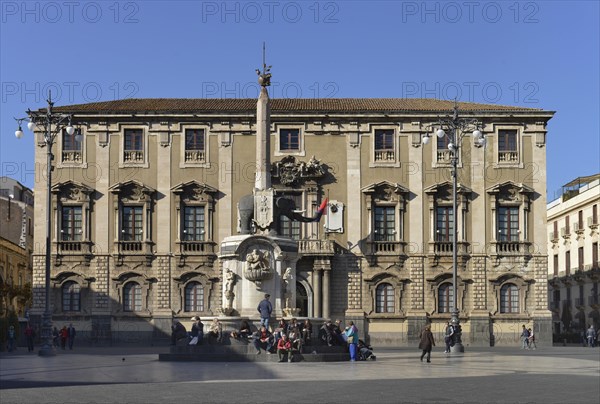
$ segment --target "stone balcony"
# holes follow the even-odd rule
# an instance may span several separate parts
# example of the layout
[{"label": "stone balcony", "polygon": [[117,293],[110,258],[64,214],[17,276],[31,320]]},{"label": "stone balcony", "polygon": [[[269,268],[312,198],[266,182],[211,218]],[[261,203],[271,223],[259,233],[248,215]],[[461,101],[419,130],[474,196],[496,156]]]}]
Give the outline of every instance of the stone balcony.
[{"label": "stone balcony", "polygon": [[335,243],[333,240],[313,239],[302,239],[298,241],[299,254],[303,256],[333,256],[335,253]]}]

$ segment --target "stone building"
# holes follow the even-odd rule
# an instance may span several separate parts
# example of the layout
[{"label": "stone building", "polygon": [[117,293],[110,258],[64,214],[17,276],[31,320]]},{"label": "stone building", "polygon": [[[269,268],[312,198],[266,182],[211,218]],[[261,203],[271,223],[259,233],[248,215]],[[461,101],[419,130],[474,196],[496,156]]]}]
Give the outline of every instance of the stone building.
[{"label": "stone building", "polygon": [[0,180],[0,317],[6,317],[11,310],[20,317],[24,317],[27,309],[27,304],[31,297],[29,287],[32,283],[33,268],[32,264],[33,242],[33,191],[11,178],[3,176]]},{"label": "stone building", "polygon": [[[237,237],[245,220],[239,216],[246,195],[254,193],[257,169],[267,160],[272,194],[293,200],[295,212],[312,217],[326,197],[326,213],[319,222],[301,222],[275,217],[277,237],[295,241],[294,254],[272,245],[272,238],[255,239],[255,244],[269,247],[277,259],[288,258],[295,276],[293,290],[272,296],[276,314],[312,318],[317,324],[325,318],[353,319],[374,345],[412,345],[426,322],[431,321],[438,338],[450,316],[452,297],[452,185],[447,144],[440,140],[423,145],[422,136],[436,132],[439,115],[451,114],[455,103],[430,99],[273,99],[269,105],[267,156],[257,156],[257,100],[247,99],[129,99],[59,107],[54,110],[73,114],[75,135],[61,134],[54,148],[56,167],[51,194],[56,227],[52,229],[52,297],[54,322],[71,322],[93,342],[155,340],[167,335],[173,317],[187,322],[195,313],[207,319],[218,316],[228,325],[244,316],[257,321],[256,301],[250,302],[252,310],[238,314],[226,298],[229,291],[255,293],[241,276],[232,290],[223,281],[229,257],[253,249]],[[488,144],[484,148],[470,136],[464,137],[459,154],[458,257],[458,303],[465,345],[516,344],[522,323],[536,328],[543,341],[550,341],[551,316],[547,300],[546,205],[546,125],[554,112],[521,107],[458,103],[460,115],[478,119]],[[34,254],[34,303],[38,316],[43,310],[44,254]],[[36,240],[45,239],[43,211],[37,211]],[[36,166],[45,166],[45,150],[36,147]],[[43,182],[35,192],[40,207],[46,204]],[[293,312],[285,312],[284,296],[293,296]],[[230,250],[228,240],[240,241]],[[249,231],[257,231],[256,220]]]},{"label": "stone building", "polygon": [[600,294],[599,290],[600,272],[598,258],[599,247],[598,218],[598,205],[600,205],[600,174],[576,178],[564,186],[562,196],[548,204],[548,251],[550,263],[548,275],[549,283],[549,307],[553,314],[553,334],[561,341],[566,338],[572,342],[580,342],[580,333],[590,325],[594,325],[597,331],[600,327]]}]

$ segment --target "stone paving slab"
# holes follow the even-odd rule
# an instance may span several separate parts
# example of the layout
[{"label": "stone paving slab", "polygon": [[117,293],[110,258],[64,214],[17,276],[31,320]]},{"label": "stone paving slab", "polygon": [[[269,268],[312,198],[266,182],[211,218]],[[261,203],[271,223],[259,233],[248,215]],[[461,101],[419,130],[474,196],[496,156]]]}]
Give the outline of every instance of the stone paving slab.
[{"label": "stone paving slab", "polygon": [[541,348],[533,352],[509,348],[470,349],[463,355],[446,355],[439,350],[433,351],[431,364],[421,363],[417,349],[376,349],[377,361],[358,362],[288,363],[230,363],[158,362],[158,352],[168,353],[168,347],[155,348],[85,348],[61,352],[56,357],[44,358],[23,352],[0,355],[0,400],[2,404],[26,402],[33,403],[77,402],[82,403],[144,403],[219,402],[236,403],[263,402],[292,403],[299,402],[366,403],[427,402],[459,403],[463,402],[586,403],[597,402],[600,395],[600,349],[582,348]]}]

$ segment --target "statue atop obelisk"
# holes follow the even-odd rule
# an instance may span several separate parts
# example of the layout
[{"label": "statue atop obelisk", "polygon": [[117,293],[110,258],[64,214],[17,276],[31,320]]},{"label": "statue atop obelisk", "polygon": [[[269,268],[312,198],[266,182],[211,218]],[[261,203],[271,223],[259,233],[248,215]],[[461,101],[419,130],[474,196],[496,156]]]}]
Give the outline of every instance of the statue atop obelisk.
[{"label": "statue atop obelisk", "polygon": [[256,69],[261,90],[257,103],[256,147],[256,160],[257,164],[255,177],[254,196],[254,221],[257,231],[256,233],[268,234],[273,221],[273,191],[271,187],[270,138],[270,101],[267,88],[271,83],[271,75],[270,71],[271,67],[266,65],[265,56],[265,46],[263,42],[263,70]]}]

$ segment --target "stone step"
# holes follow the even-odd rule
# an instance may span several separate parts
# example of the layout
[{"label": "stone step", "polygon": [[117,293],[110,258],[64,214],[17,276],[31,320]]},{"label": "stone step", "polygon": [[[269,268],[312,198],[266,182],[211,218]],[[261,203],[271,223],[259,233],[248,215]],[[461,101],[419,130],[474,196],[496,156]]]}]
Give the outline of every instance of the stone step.
[{"label": "stone step", "polygon": [[[279,358],[277,354],[268,354],[261,350],[261,354],[251,353],[244,354],[231,352],[229,353],[175,353],[159,354],[159,361],[190,361],[213,362],[278,362]],[[293,355],[292,362],[322,362],[349,361],[349,353],[316,353],[318,354],[306,353],[303,354],[295,353]]]},{"label": "stone step", "polygon": [[[233,344],[229,345],[225,344],[192,345],[178,346],[174,346],[170,347],[170,354],[179,355],[185,355],[190,354],[194,355],[199,354],[251,354],[256,355],[256,349],[253,344],[251,342],[243,344]],[[347,354],[347,348],[343,346],[334,346],[318,345],[316,346],[306,346],[302,347],[302,353],[309,354],[315,352],[318,354]],[[261,353],[265,353],[263,349]]]}]

